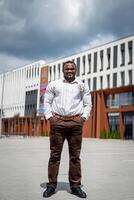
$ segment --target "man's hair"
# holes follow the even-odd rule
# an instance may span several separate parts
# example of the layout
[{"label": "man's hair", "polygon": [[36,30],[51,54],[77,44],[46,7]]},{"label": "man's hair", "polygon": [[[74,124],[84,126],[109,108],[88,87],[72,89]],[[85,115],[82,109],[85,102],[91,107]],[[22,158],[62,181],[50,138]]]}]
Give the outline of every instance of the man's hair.
[{"label": "man's hair", "polygon": [[77,67],[74,61],[69,60],[65,62],[63,62],[63,66],[62,70],[64,70],[64,66],[69,63],[73,64],[75,67],[76,69]]}]

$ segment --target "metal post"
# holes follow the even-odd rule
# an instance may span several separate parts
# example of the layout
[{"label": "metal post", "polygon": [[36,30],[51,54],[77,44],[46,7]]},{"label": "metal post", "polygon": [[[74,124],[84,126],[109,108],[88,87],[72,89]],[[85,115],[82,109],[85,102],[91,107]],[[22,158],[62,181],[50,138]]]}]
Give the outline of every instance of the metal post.
[{"label": "metal post", "polygon": [[1,106],[0,119],[0,137],[2,137],[2,124],[3,110],[3,103],[4,91],[5,77],[5,73],[3,73],[3,80],[2,87],[1,100]]}]

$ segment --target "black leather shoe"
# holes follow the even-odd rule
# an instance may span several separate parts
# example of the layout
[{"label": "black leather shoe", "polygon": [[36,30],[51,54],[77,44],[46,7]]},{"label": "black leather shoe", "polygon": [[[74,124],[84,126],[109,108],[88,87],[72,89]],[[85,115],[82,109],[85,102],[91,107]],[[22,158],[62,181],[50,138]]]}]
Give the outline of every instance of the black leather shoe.
[{"label": "black leather shoe", "polygon": [[46,198],[52,196],[55,192],[55,188],[51,186],[47,186],[46,190],[43,192],[43,197]]},{"label": "black leather shoe", "polygon": [[81,198],[86,198],[87,196],[85,192],[79,187],[73,187],[72,186],[71,191],[72,194],[77,196]]}]

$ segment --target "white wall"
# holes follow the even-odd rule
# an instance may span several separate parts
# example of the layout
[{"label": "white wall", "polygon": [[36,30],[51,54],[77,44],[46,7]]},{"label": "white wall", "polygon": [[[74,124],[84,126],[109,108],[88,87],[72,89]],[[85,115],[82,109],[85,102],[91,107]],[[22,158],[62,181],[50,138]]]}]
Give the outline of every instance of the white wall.
[{"label": "white wall", "polygon": [[[14,115],[19,113],[21,115],[19,116],[24,116],[25,106],[25,95],[26,91],[37,89],[38,89],[39,92],[40,82],[40,70],[41,66],[46,62],[44,61],[38,61],[36,62],[25,66],[6,73],[5,74],[4,94],[3,99],[3,106],[5,117],[4,115],[5,118],[9,117],[13,117]],[[2,87],[2,83],[3,77],[4,76],[0,75],[0,99],[1,101]],[[1,107],[1,102],[0,104],[0,109]]]}]

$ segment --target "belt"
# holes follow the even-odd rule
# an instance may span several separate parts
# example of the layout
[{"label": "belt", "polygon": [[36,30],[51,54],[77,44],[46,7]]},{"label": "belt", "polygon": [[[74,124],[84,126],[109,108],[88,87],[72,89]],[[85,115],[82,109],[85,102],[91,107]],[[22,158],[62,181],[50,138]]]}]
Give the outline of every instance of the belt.
[{"label": "belt", "polygon": [[79,116],[81,115],[79,114],[71,116],[63,116],[56,113],[54,113],[55,116],[60,119],[65,120],[71,120]]}]

